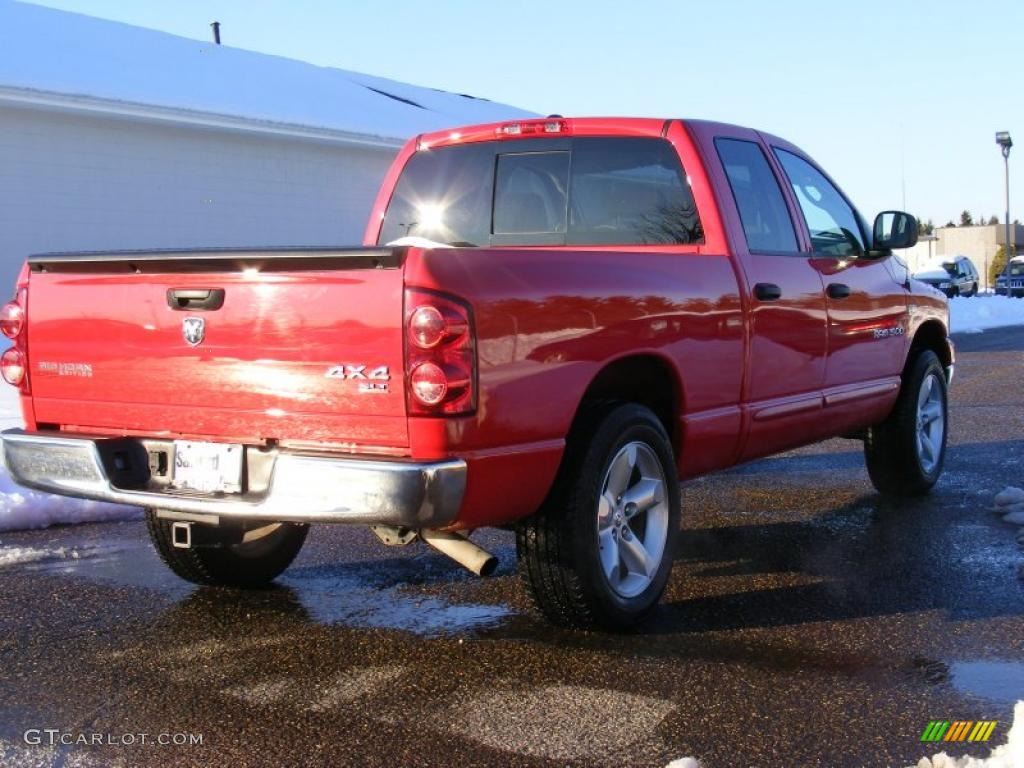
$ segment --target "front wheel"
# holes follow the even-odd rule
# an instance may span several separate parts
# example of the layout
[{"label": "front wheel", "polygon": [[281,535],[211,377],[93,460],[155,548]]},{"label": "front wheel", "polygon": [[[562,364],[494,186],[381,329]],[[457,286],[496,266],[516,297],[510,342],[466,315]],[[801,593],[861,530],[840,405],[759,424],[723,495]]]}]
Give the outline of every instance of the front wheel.
[{"label": "front wheel", "polygon": [[592,411],[570,438],[554,488],[540,510],[517,528],[517,552],[519,567],[539,611],[552,622],[563,626],[626,629],[643,620],[656,607],[669,577],[678,533],[680,513],[680,496],[672,445],[662,425],[651,411],[639,405],[627,404]]},{"label": "front wheel", "polygon": [[193,546],[186,548],[175,547],[173,541],[172,522],[158,517],[156,510],[148,509],[146,515],[148,530],[155,549],[162,560],[176,575],[189,582],[210,586],[259,587],[267,584],[283,572],[299,553],[308,533],[308,525],[285,523],[229,527],[193,525]]},{"label": "front wheel", "polygon": [[947,438],[947,386],[944,369],[934,352],[925,349],[912,360],[905,371],[902,385],[894,410],[884,422],[868,429],[865,441],[865,456],[869,475],[874,486],[880,493],[896,496],[918,496],[928,492],[942,474]]}]

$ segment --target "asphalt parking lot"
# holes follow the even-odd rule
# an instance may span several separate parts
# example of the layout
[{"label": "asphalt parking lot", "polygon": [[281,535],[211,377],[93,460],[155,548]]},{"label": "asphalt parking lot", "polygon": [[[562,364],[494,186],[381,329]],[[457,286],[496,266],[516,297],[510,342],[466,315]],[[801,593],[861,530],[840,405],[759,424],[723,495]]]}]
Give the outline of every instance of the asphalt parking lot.
[{"label": "asphalt parking lot", "polygon": [[[858,442],[833,441],[689,483],[683,489],[685,532],[664,605],[640,634],[622,636],[554,630],[531,615],[515,569],[512,534],[497,532],[479,536],[502,558],[497,576],[481,581],[423,547],[387,550],[363,530],[316,527],[298,561],[274,589],[249,593],[190,587],[160,565],[139,522],[96,524],[0,535],[3,545],[45,548],[54,554],[0,571],[0,765],[67,765],[660,766],[690,754],[707,766],[905,766],[938,749],[918,741],[929,720],[997,720],[990,744],[961,747],[978,756],[1005,739],[1014,701],[1024,696],[1024,558],[1011,528],[991,512],[993,495],[1008,484],[1024,485],[1024,327],[959,337],[946,475],[927,499],[899,504],[882,502],[869,485]],[[201,734],[202,745],[71,745],[25,744],[27,729],[56,729],[68,734]]]}]

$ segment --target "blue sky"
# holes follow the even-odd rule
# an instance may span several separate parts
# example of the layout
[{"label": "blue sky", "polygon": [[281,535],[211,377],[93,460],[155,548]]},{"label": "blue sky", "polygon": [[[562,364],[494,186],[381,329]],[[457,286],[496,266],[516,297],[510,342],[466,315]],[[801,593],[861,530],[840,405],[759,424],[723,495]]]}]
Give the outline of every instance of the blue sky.
[{"label": "blue sky", "polygon": [[342,2],[335,0],[175,0],[169,4],[122,0],[41,0],[39,4],[208,40],[210,20],[222,21],[224,44],[495,99],[547,114],[699,117],[749,125],[781,135],[804,148],[836,178],[869,219],[881,208],[903,207],[904,183],[907,209],[940,225],[966,208],[976,216],[1004,215],[1003,166],[993,132],[1009,129],[1019,143],[1011,156],[1011,218],[1024,218],[1024,45],[1014,42],[1024,31],[1024,4],[1015,0],[978,0],[972,3],[863,0],[857,2],[720,0],[716,2],[568,0],[544,2],[486,0]]}]

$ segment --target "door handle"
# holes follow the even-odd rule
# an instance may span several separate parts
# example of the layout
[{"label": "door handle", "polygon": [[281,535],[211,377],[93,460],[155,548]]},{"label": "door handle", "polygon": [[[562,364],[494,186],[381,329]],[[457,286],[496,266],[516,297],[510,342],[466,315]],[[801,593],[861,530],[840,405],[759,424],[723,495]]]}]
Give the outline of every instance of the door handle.
[{"label": "door handle", "polygon": [[225,290],[221,288],[187,289],[172,289],[167,290],[167,303],[171,309],[179,311],[191,310],[196,311],[211,311],[220,309],[223,304],[225,296]]},{"label": "door handle", "polygon": [[780,299],[782,295],[781,289],[778,285],[770,283],[757,283],[754,287],[754,293],[757,299],[764,301],[774,301]]},{"label": "door handle", "polygon": [[837,299],[843,299],[849,297],[851,293],[851,288],[847,285],[839,283],[830,283],[827,287],[827,294],[830,298]]}]

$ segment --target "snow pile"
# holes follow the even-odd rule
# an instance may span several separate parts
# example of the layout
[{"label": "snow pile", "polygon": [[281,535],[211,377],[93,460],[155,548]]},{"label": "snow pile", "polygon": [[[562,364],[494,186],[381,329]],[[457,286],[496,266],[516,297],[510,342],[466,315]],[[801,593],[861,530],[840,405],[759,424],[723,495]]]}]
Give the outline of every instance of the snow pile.
[{"label": "snow pile", "polygon": [[994,500],[996,513],[1001,515],[1004,521],[1012,524],[1024,526],[1024,490],[1018,487],[1010,486],[996,495]]},{"label": "snow pile", "polygon": [[1024,701],[1018,701],[1014,711],[1014,722],[1008,734],[1006,744],[995,748],[987,758],[975,758],[966,755],[960,758],[951,757],[945,752],[938,753],[930,758],[923,758],[911,768],[1024,768]]},{"label": "snow pile", "polygon": [[[136,508],[91,501],[76,500],[29,490],[16,485],[10,477],[5,467],[0,466],[0,531],[4,531],[43,528],[56,524],[133,519],[138,518],[141,512]],[[4,429],[23,426],[17,390],[3,383],[0,387],[0,428]],[[0,549],[0,566],[10,564],[5,558],[20,558],[39,559],[50,555],[45,553],[35,557],[24,551],[19,553]],[[22,559],[14,562],[26,562]]]},{"label": "snow pile", "polygon": [[989,296],[959,297],[950,300],[950,324],[952,333],[978,333],[989,328],[1017,325],[1024,325],[1024,299],[1003,296],[987,295]]},{"label": "snow pile", "polygon": [[137,508],[92,501],[73,499],[24,489],[14,483],[5,469],[0,469],[0,531],[22,530],[44,528],[57,524],[138,519],[142,512]]},{"label": "snow pile", "polygon": [[16,565],[43,560],[65,559],[69,558],[76,560],[80,558],[80,553],[76,550],[62,547],[53,549],[10,546],[0,546],[0,569]]},{"label": "snow pile", "polygon": [[46,558],[53,554],[62,555],[63,553],[55,550],[52,552],[48,550],[25,547],[10,546],[8,547],[0,547],[0,568],[3,568],[23,563],[31,562]]}]

